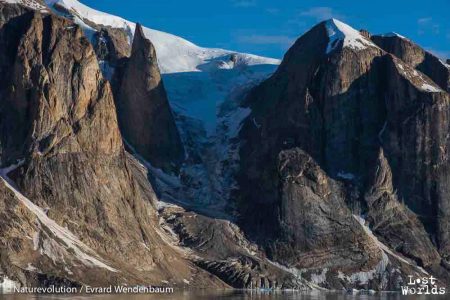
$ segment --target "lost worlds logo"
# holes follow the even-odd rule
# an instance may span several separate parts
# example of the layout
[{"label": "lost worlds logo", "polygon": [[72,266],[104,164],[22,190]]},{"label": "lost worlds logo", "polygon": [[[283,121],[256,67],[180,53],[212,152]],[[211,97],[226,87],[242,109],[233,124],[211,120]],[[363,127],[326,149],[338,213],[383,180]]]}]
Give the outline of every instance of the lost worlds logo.
[{"label": "lost worlds logo", "polygon": [[402,295],[442,295],[446,294],[446,288],[437,286],[437,279],[432,276],[426,277],[415,278],[412,276],[408,276],[408,281],[406,286],[401,286]]}]

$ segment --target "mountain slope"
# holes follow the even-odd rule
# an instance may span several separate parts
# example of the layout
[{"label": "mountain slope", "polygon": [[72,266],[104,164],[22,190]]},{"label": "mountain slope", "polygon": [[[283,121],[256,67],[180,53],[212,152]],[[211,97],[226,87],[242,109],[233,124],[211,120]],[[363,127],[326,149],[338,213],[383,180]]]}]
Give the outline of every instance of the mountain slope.
[{"label": "mountain slope", "polygon": [[371,37],[372,41],[384,50],[394,55],[424,74],[430,78],[444,90],[450,93],[450,65],[448,65],[432,54],[426,51],[419,46],[408,39],[397,34],[393,33],[392,34],[376,35]]},{"label": "mountain slope", "polygon": [[[239,189],[235,194],[241,218],[239,222],[249,236],[268,249],[272,259],[292,267],[308,266],[308,257],[321,257],[320,263],[311,264],[311,268],[326,268],[330,277],[337,273],[351,274],[361,269],[376,269],[375,262],[353,254],[354,240],[358,238],[357,226],[348,224],[344,227],[354,229],[344,237],[352,237],[349,241],[339,235],[344,231],[339,227],[349,220],[352,214],[366,218],[378,238],[386,245],[418,265],[438,274],[444,273],[442,280],[448,280],[440,261],[446,257],[447,234],[448,170],[448,111],[449,95],[429,78],[398,58],[384,51],[366,36],[337,20],[332,19],[318,24],[299,39],[289,51],[273,76],[251,91],[245,105],[252,110],[240,133],[241,139]],[[370,253],[367,243],[361,242],[359,252]],[[352,212],[335,212],[344,205],[351,207]],[[402,265],[402,274],[392,275],[405,278],[408,266]],[[389,258],[388,268],[397,258],[383,251]],[[353,264],[345,263],[345,257],[352,257]],[[383,284],[373,278],[372,284]],[[437,245],[432,242],[436,237],[438,241]]]},{"label": "mountain slope", "polygon": [[[185,252],[171,244],[160,226],[155,206],[156,197],[142,167],[125,152],[117,120],[112,91],[109,82],[103,78],[94,50],[80,28],[70,21],[51,14],[43,14],[14,4],[0,3],[2,15],[0,26],[0,44],[4,50],[0,55],[1,100],[0,105],[0,159],[4,168],[23,160],[17,169],[6,174],[18,186],[12,189],[7,180],[2,189],[1,205],[9,207],[13,211],[12,215],[2,221],[2,259],[8,263],[6,272],[9,278],[28,286],[47,284],[45,276],[38,280],[41,272],[63,285],[65,281],[76,284],[104,285],[113,284],[160,284],[164,280],[170,284],[187,285],[185,281],[192,278],[194,283],[223,287],[227,285],[198,268],[189,261]],[[10,244],[16,232],[24,230],[27,235],[43,238],[35,239],[18,239],[16,246]],[[17,245],[30,249],[30,253],[15,250]],[[68,269],[79,262],[83,263],[79,269]],[[28,211],[22,213],[24,203]]]},{"label": "mountain slope", "polygon": [[[448,178],[449,95],[435,59],[412,43],[407,45],[400,39],[391,44],[334,19],[316,25],[292,46],[277,69],[278,61],[219,49],[202,48],[173,35],[140,27],[123,19],[95,11],[73,0],[48,0],[49,10],[27,0],[16,0],[23,5],[1,3],[0,45],[8,51],[0,52],[0,156],[3,167],[0,180],[0,205],[7,213],[0,223],[1,275],[25,285],[43,284],[78,285],[83,274],[90,284],[166,284],[181,287],[220,287],[287,289],[398,289],[411,276],[435,275],[441,284],[449,283]],[[175,158],[161,152],[156,160],[135,145],[144,136],[151,144],[161,137],[165,149],[179,149],[180,140],[163,140],[174,132],[175,119],[186,154],[178,173],[164,173]],[[154,104],[163,106],[162,122],[155,122]],[[123,112],[130,112],[120,126],[125,136],[124,142],[118,125]],[[135,140],[126,147],[135,157],[124,150],[129,135]],[[175,113],[172,119],[167,99]]]},{"label": "mountain slope", "polygon": [[[170,193],[164,193],[163,198],[173,202],[175,192],[177,200],[195,205],[224,207],[233,183],[231,167],[235,165],[237,145],[233,141],[242,118],[246,116],[244,111],[237,112],[238,102],[250,88],[269,76],[276,68],[280,61],[273,59],[221,49],[203,48],[174,35],[143,27],[144,35],[151,41],[155,48],[162,77],[171,107],[175,114],[177,124],[186,152],[186,161],[181,173],[180,183],[184,188],[176,186],[170,188]],[[46,0],[47,4],[57,13],[73,20],[81,26],[94,45],[98,44],[98,32],[103,30],[109,33],[111,38],[107,39],[109,46],[109,53],[117,53],[117,49],[125,49],[132,41],[136,24],[125,19],[94,10],[75,0]],[[105,76],[108,78],[118,65],[113,58],[113,62],[101,61]],[[111,29],[122,31],[119,33],[112,33]],[[113,89],[116,83],[112,80]]]},{"label": "mountain slope", "polygon": [[184,151],[171,109],[169,104],[164,86],[159,70],[154,46],[143,34],[142,27],[138,25],[134,36],[130,58],[124,62],[123,70],[117,70],[115,76],[120,83],[117,88],[115,100],[121,132],[126,141],[145,159],[154,166],[169,171],[177,170],[180,166],[184,159]]}]

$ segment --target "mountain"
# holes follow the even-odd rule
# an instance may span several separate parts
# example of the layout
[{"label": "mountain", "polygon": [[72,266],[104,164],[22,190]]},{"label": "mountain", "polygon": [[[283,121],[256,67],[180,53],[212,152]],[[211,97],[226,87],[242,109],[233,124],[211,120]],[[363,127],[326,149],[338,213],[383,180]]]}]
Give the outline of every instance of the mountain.
[{"label": "mountain", "polygon": [[159,223],[156,208],[156,197],[148,181],[145,169],[125,151],[117,120],[112,90],[108,81],[103,78],[94,50],[81,29],[70,21],[48,13],[42,13],[14,4],[1,3],[0,42],[3,50],[0,57],[1,97],[0,137],[2,172],[0,185],[2,210],[1,233],[1,272],[21,285],[79,285],[83,283],[98,286],[115,283],[136,285],[147,283],[185,286],[188,279],[194,280],[192,285],[203,284],[220,287],[227,286],[223,282],[201,270],[188,260],[182,249],[171,244]]},{"label": "mountain", "polygon": [[142,27],[138,25],[135,33],[130,57],[126,61],[121,71],[114,73],[119,73],[118,85],[115,99],[121,131],[124,138],[135,151],[154,166],[168,170],[172,168],[178,168],[184,159],[184,151],[168,101],[165,88],[158,67],[156,54],[153,45],[143,34]]},{"label": "mountain", "polygon": [[[412,265],[420,273],[421,268],[440,276],[444,281],[448,278],[447,264],[448,176],[449,94],[429,77],[419,70],[422,65],[426,71],[436,65],[447,67],[428,52],[418,59],[406,51],[397,57],[376,45],[386,45],[377,37],[370,38],[338,20],[333,19],[318,24],[296,41],[273,76],[251,91],[244,103],[251,111],[241,130],[239,189],[236,194],[240,215],[239,223],[252,239],[265,246],[270,258],[289,267],[299,268],[307,266],[329,278],[340,277],[350,278],[363,270],[372,274],[366,282],[371,288],[396,289],[391,283],[404,281]],[[399,273],[391,272],[392,268],[398,268]]]},{"label": "mountain", "polygon": [[448,174],[449,120],[448,65],[407,38],[394,34],[372,35],[334,19],[321,22],[299,38],[281,61],[219,49],[203,48],[174,35],[154,30],[92,9],[74,0],[8,0],[0,3],[0,44],[4,50],[0,55],[0,278],[5,278],[0,286],[66,286],[122,284],[133,285],[147,284],[189,288],[333,289],[398,290],[410,276],[437,276],[440,286],[450,283],[448,248]]},{"label": "mountain", "polygon": [[[268,58],[226,50],[200,47],[182,38],[166,33],[148,28],[142,27],[143,34],[154,46],[165,89],[174,115],[184,148],[186,160],[180,171],[180,178],[171,180],[171,190],[159,188],[162,197],[171,202],[185,202],[203,206],[222,207],[226,206],[230,191],[229,187],[234,181],[230,171],[235,164],[237,147],[232,141],[242,119],[246,115],[244,110],[237,110],[241,96],[250,88],[273,73],[280,61],[275,59]],[[122,18],[94,10],[75,0],[46,0],[50,8],[58,14],[70,19],[81,26],[95,48],[105,77],[112,79],[113,91],[120,85],[113,76],[115,70],[121,67],[123,58],[129,56],[136,24]],[[152,167],[161,167],[152,163]],[[158,170],[152,173],[158,174]]]},{"label": "mountain", "polygon": [[371,37],[372,41],[385,51],[390,53],[404,61],[430,78],[443,89],[450,93],[450,74],[449,63],[448,65],[432,54],[426,51],[408,39],[396,33],[388,33],[390,34],[376,35]]}]

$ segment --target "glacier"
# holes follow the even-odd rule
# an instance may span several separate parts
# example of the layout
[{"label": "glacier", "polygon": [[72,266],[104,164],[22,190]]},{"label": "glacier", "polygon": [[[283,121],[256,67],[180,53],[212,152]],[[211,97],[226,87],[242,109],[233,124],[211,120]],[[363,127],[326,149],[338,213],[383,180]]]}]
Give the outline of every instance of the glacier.
[{"label": "glacier", "polygon": [[[167,33],[149,28],[143,27],[144,34],[155,46],[158,62],[171,107],[175,114],[176,122],[186,150],[186,161],[181,171],[184,182],[167,186],[167,175],[160,170],[150,169],[159,184],[160,198],[165,201],[183,203],[191,203],[202,206],[210,206],[216,211],[225,207],[231,190],[236,186],[232,174],[236,172],[239,146],[234,141],[239,131],[241,122],[250,114],[250,110],[239,107],[249,89],[274,73],[281,61],[277,59],[264,57],[222,49],[201,47],[183,38]],[[136,23],[91,8],[75,0],[45,0],[54,12],[73,19],[84,31],[86,36],[92,40],[95,29],[88,25],[92,23],[99,25],[122,29],[128,34],[130,44],[135,30]],[[180,182],[174,178],[171,182]]]}]

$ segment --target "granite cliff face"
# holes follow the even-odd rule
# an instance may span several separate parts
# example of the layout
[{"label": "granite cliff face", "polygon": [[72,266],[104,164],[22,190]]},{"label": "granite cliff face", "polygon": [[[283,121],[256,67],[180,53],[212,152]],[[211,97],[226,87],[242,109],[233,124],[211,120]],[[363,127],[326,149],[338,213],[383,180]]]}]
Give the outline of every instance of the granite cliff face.
[{"label": "granite cliff face", "polygon": [[[437,274],[446,273],[445,268],[448,251],[448,175],[449,94],[444,90],[446,83],[433,69],[434,63],[444,66],[438,59],[422,51],[418,59],[406,51],[400,51],[397,57],[381,49],[367,37],[337,20],[329,20],[316,26],[298,40],[288,52],[276,73],[250,93],[245,102],[252,112],[244,124],[240,135],[242,142],[241,153],[240,189],[236,194],[241,225],[252,239],[265,246],[271,258],[291,267],[326,268],[326,273],[341,272],[349,274],[365,269],[373,269],[380,256],[370,243],[356,240],[370,236],[355,222],[355,218],[363,218],[380,242],[417,265]],[[351,257],[352,263],[346,262],[345,257]],[[387,253],[390,260],[395,260],[391,253]],[[308,264],[309,256],[315,263]],[[397,54],[395,50],[389,48],[390,53]],[[419,70],[427,71],[428,77]]]},{"label": "granite cliff face", "polygon": [[371,37],[372,41],[381,48],[387,52],[391,53],[430,78],[444,90],[450,93],[450,69],[447,61],[447,65],[442,61],[413,42],[406,38],[394,33],[384,35],[375,35]]},{"label": "granite cliff face", "polygon": [[[230,83],[259,69],[248,65],[259,58],[212,50],[228,55],[197,66],[193,83],[177,71],[201,60],[198,56],[178,67],[179,56],[167,61],[167,53],[157,53],[149,36],[169,38],[164,34],[146,29],[115,19],[104,22],[105,15],[96,15],[98,23],[83,16],[84,7],[67,8],[57,0],[48,8],[44,2],[18,0],[17,4],[0,3],[0,99],[0,275],[26,286],[137,284],[167,285],[175,287],[294,289],[353,289],[398,290],[407,277],[433,274],[442,285],[450,283],[449,191],[449,122],[448,65],[405,38],[394,34],[375,36],[366,31],[360,32],[337,20],[322,21],[296,41],[273,76],[255,86],[236,86],[223,106],[222,121],[214,149],[201,149],[207,160],[221,160],[204,173],[197,164],[186,166],[185,152],[160,72],[157,58],[164,57],[164,68],[177,74],[166,77],[172,85],[179,79],[184,85],[197,84],[212,74]],[[195,126],[181,129],[184,134],[201,131],[201,126],[178,119],[178,125]],[[193,53],[205,51],[174,36],[169,37]],[[196,136],[183,136],[188,147],[194,148]],[[194,202],[205,195],[217,195],[217,199]],[[205,173],[220,181],[202,180]]]},{"label": "granite cliff face", "polygon": [[[1,3],[2,19],[0,26],[0,43],[3,50],[0,59],[1,94],[0,119],[1,162],[3,166],[2,179],[6,185],[1,185],[3,214],[8,217],[2,218],[1,259],[8,277],[24,285],[71,282],[77,284],[105,285],[111,283],[134,284],[150,283],[155,284],[185,285],[188,279],[214,286],[227,286],[218,279],[207,274],[186,259],[182,251],[169,243],[164,232],[159,226],[155,205],[156,197],[147,179],[146,171],[129,155],[125,152],[117,120],[113,96],[109,82],[103,78],[94,50],[80,28],[70,21],[51,14],[32,11],[19,6]],[[45,274],[45,278],[39,281],[39,274]]]},{"label": "granite cliff face", "polygon": [[131,55],[125,62],[122,70],[117,73],[117,82],[116,103],[120,128],[125,139],[133,149],[154,166],[169,171],[173,171],[177,169],[184,159],[184,152],[180,137],[173,116],[158,66],[155,49],[151,42],[145,37],[141,26],[137,24],[132,45]]}]

